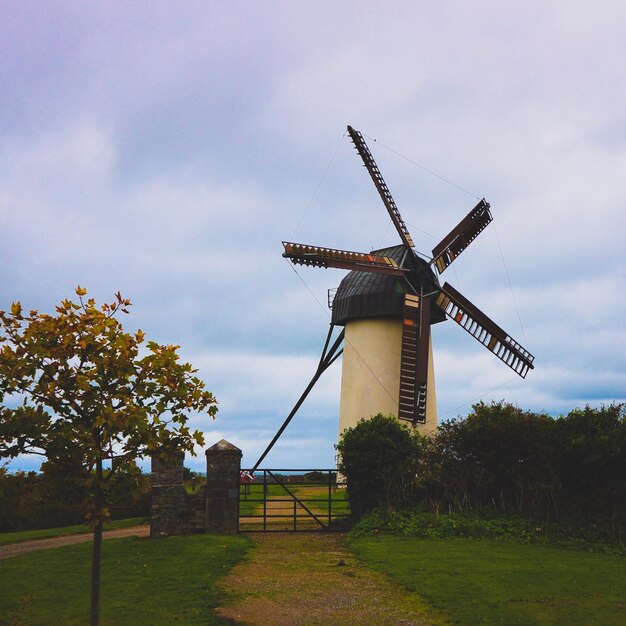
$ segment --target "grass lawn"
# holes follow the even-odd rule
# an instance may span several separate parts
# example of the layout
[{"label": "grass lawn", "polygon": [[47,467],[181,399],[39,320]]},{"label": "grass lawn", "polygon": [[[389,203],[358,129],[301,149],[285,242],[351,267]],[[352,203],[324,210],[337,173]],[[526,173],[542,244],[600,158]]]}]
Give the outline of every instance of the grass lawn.
[{"label": "grass lawn", "polygon": [[[0,533],[0,545],[30,540],[78,534],[90,533],[94,532],[87,526],[82,524],[63,527],[46,529],[22,531],[7,533]],[[140,517],[136,518],[129,518],[122,520],[116,520],[105,523],[104,530],[110,530],[129,527],[149,522],[150,517]]]},{"label": "grass lawn", "polygon": [[[156,626],[177,623],[186,625],[227,623],[213,615],[212,609],[217,603],[216,581],[243,557],[251,542],[243,536],[192,535],[155,540],[131,538],[105,540],[103,547],[101,624],[106,625]],[[89,622],[89,606],[91,543],[86,543],[30,553],[0,561],[0,625],[17,624],[40,625],[81,625]],[[22,621],[10,621],[17,610]]]},{"label": "grass lawn", "polygon": [[623,625],[626,612],[626,558],[543,546],[465,539],[428,539],[388,536],[356,538],[349,543],[352,550],[366,563],[386,573],[412,591],[416,592],[433,607],[447,614],[452,624],[465,625],[485,624],[590,625]]}]

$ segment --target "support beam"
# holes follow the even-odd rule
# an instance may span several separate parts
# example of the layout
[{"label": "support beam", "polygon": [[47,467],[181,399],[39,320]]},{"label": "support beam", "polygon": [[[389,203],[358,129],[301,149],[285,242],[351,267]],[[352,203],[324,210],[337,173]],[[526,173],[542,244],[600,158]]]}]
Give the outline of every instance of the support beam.
[{"label": "support beam", "polygon": [[277,432],[274,437],[265,450],[256,462],[250,471],[255,472],[259,466],[271,450],[291,421],[310,392],[326,369],[331,366],[342,353],[343,349],[339,349],[344,337],[344,332],[343,328],[329,349],[328,348],[335,325],[331,324],[317,369],[312,379]]}]

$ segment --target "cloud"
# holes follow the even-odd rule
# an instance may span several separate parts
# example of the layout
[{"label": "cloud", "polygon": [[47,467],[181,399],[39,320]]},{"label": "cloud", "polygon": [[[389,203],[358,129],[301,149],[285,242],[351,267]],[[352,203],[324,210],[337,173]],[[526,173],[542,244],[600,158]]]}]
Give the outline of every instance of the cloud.
[{"label": "cloud", "polygon": [[[220,402],[231,413],[246,411],[254,404],[256,409],[263,411],[275,410],[286,407],[290,401],[293,405],[314,374],[319,360],[315,357],[227,350],[223,351],[192,355],[189,360],[197,367],[202,378],[223,389]],[[334,377],[325,376],[316,388],[315,395],[318,405],[332,406],[339,398],[339,389]]]},{"label": "cloud", "polygon": [[[298,437],[286,435],[268,455],[262,466],[263,468],[308,469],[329,468],[335,465],[334,451],[326,439],[314,436]],[[225,439],[239,448],[243,451],[242,468],[251,468],[269,443],[266,431],[252,430],[243,434],[241,431],[217,430],[211,430],[204,433],[205,439],[208,447],[221,440]],[[206,464],[203,451],[198,449],[196,457],[187,456],[185,464],[197,471],[206,471]],[[320,458],[319,449],[326,449],[331,452],[325,452]],[[324,465],[318,466],[322,458]],[[281,465],[274,465],[278,459]]]},{"label": "cloud", "polygon": [[[239,440],[251,459],[277,429],[313,373],[327,329],[326,289],[337,286],[344,272],[300,268],[295,273],[281,257],[281,239],[363,251],[399,241],[373,186],[344,132],[348,123],[362,130],[421,251],[426,253],[484,196],[491,202],[494,221],[443,276],[536,355],[536,369],[523,381],[450,321],[433,330],[440,414],[464,413],[474,399],[507,397],[530,409],[563,412],[575,405],[623,398],[624,290],[626,271],[623,258],[625,145],[623,44],[626,10],[621,2],[588,3],[556,1],[500,6],[490,2],[361,3],[304,5],[270,2],[260,5],[190,2],[181,7],[162,2],[93,6],[58,2],[37,9],[24,5],[0,9],[0,74],[7,78],[0,108],[0,218],[0,308],[19,298],[28,307],[50,310],[80,282],[101,302],[119,289],[134,301],[127,327],[141,327],[151,339],[180,345],[222,404],[215,432]],[[339,364],[326,373],[276,449],[275,464],[306,458],[332,463],[340,376]]]}]

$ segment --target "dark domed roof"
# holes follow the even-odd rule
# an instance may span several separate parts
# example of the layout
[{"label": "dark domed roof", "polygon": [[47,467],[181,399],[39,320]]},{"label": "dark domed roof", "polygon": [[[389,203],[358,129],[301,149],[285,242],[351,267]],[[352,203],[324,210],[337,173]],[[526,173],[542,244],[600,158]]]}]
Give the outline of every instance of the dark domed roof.
[{"label": "dark domed roof", "polygon": [[[342,280],[336,292],[332,307],[332,324],[343,325],[348,321],[357,319],[381,317],[403,317],[404,295],[410,288],[405,279],[378,273],[351,271]],[[439,286],[438,279],[428,264],[413,251],[407,252],[406,246],[400,245],[373,251],[375,255],[390,257],[403,267],[418,271],[423,270],[421,274],[412,276],[410,281],[417,292],[422,285],[427,292]],[[431,312],[431,323],[437,323],[445,319],[445,314],[437,307],[432,307]],[[408,257],[403,261],[406,252]]]}]

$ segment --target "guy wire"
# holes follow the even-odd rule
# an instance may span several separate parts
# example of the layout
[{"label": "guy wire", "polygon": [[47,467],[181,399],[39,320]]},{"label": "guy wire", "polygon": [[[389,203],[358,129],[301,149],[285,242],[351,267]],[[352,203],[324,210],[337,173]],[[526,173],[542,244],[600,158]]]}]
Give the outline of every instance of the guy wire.
[{"label": "guy wire", "polygon": [[382,249],[382,246],[384,242],[384,240],[389,230],[392,221],[393,220],[389,219],[387,225],[387,226],[382,237],[377,249]]},{"label": "guy wire", "polygon": [[480,201],[480,197],[460,186],[448,179],[438,174],[432,170],[409,158],[380,142],[376,139],[365,134],[364,136],[401,158],[414,165],[433,176],[450,185],[476,199]]},{"label": "guy wire", "polygon": [[[395,399],[380,379],[361,355],[356,349],[352,342],[350,342],[344,335],[344,342],[348,344],[372,375],[374,377],[391,400],[395,402]],[[328,311],[322,304],[310,288],[291,263],[288,263],[294,272],[298,277],[326,315],[327,317],[331,317]]]},{"label": "guy wire", "polygon": [[489,391],[482,393],[481,396],[471,401],[465,403],[447,411],[441,414],[441,418],[442,417],[446,416],[463,408],[469,405],[472,405],[481,400],[487,395],[489,395],[498,390],[508,385],[512,382],[516,380],[516,377],[512,377],[512,378],[495,388]]},{"label": "guy wire", "polygon": [[332,156],[317,185],[308,203],[305,208],[297,225],[293,233],[293,237],[294,236],[303,222],[306,215],[322,184],[334,160],[345,137],[346,133],[344,132],[341,137]]},{"label": "guy wire", "polygon": [[521,318],[517,304],[514,292],[502,248],[500,240],[496,226],[494,225],[494,230],[500,253],[501,258],[512,297],[516,312],[525,344],[528,344]]}]

